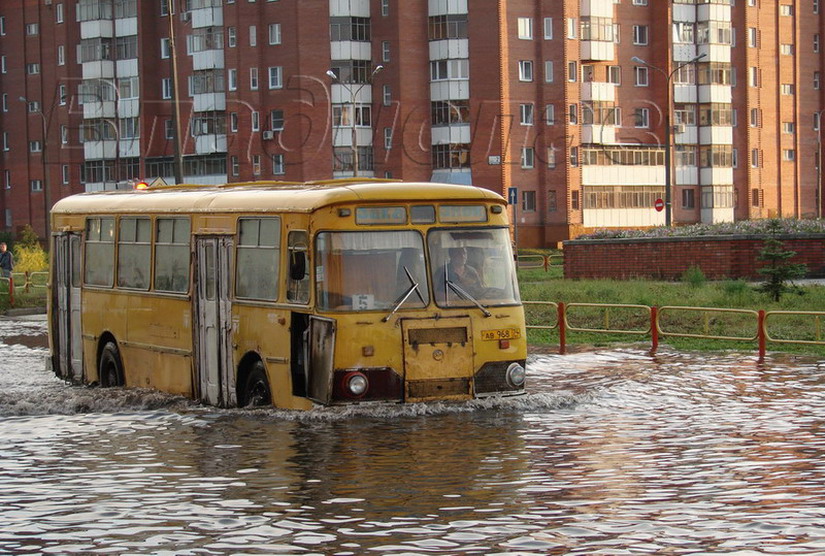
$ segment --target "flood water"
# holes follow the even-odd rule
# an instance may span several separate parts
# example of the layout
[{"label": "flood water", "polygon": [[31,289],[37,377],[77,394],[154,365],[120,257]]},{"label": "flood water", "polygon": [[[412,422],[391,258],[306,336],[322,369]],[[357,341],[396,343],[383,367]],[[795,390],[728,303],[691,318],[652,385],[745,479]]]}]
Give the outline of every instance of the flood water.
[{"label": "flood water", "polygon": [[759,365],[754,354],[661,354],[652,358],[642,350],[622,349],[566,355],[532,355],[528,365],[529,396],[468,403],[316,410],[309,412],[221,410],[145,390],[69,387],[43,369],[45,320],[37,317],[23,320],[0,320],[0,553],[91,554],[679,554],[825,554],[825,362],[778,355]]}]

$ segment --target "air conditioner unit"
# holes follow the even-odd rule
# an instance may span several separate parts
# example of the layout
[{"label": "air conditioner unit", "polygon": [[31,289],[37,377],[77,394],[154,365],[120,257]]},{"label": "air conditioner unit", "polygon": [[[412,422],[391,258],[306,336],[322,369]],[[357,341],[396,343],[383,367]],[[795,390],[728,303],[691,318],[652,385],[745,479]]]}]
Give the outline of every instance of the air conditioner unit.
[{"label": "air conditioner unit", "polygon": [[262,136],[263,140],[272,140],[274,137],[274,132],[272,131],[267,130],[262,132]]},{"label": "air conditioner unit", "polygon": [[686,129],[686,128],[685,124],[677,124],[673,126],[673,133],[676,134],[680,134],[685,133]]}]

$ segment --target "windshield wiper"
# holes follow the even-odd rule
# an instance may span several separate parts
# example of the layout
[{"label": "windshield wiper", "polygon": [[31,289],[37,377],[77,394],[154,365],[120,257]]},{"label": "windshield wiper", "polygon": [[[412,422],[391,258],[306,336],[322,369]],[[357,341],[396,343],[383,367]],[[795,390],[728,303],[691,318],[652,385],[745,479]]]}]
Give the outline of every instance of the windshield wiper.
[{"label": "windshield wiper", "polygon": [[396,300],[390,313],[382,319],[382,322],[387,322],[403,305],[414,291],[423,305],[427,305],[420,291],[418,282],[415,281],[407,267],[403,266],[406,275],[411,284],[411,286]]},{"label": "windshield wiper", "polygon": [[[471,302],[480,310],[481,310],[485,317],[490,317],[491,313],[477,300],[469,293],[467,292],[457,284],[447,279],[445,283],[445,288],[448,287],[461,297]],[[445,300],[447,300],[447,296],[445,294]]]}]

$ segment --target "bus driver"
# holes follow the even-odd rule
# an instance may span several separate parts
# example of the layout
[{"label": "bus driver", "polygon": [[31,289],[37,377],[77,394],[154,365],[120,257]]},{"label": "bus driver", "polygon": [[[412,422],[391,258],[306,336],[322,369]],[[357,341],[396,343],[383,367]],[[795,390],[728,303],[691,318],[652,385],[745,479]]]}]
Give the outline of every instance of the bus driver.
[{"label": "bus driver", "polygon": [[448,249],[449,258],[449,262],[439,273],[437,277],[437,282],[441,285],[439,293],[443,292],[444,279],[456,285],[461,289],[474,296],[482,287],[482,281],[478,272],[474,267],[467,264],[468,253],[464,247],[454,247]]}]

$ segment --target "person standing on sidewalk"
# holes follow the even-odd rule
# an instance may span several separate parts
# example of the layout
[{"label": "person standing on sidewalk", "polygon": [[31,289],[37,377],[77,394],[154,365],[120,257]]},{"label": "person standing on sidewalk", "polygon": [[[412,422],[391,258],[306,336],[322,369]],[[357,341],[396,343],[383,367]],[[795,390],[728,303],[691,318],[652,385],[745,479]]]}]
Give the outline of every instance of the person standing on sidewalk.
[{"label": "person standing on sidewalk", "polygon": [[0,242],[0,276],[5,277],[10,277],[14,266],[14,262],[12,253],[7,249],[7,244],[4,242]]}]

